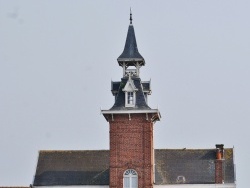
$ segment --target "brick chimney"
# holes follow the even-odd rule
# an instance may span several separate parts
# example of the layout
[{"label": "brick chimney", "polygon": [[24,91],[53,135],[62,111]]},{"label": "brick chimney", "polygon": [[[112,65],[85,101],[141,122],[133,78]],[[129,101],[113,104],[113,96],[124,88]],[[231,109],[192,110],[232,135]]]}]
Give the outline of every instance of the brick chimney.
[{"label": "brick chimney", "polygon": [[224,183],[224,145],[222,144],[216,144],[216,152],[215,169],[215,182],[216,184],[220,184]]}]

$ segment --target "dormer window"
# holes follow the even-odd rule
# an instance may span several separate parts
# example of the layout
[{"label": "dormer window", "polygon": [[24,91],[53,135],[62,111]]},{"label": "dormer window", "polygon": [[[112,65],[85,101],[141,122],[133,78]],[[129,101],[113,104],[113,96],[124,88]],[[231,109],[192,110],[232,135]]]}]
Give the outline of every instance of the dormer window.
[{"label": "dormer window", "polygon": [[132,92],[127,92],[127,96],[128,104],[133,105],[134,103],[133,98],[134,100],[134,93]]},{"label": "dormer window", "polygon": [[125,107],[134,107],[135,105],[135,100],[136,96],[135,98],[135,92],[127,91],[129,92],[125,92],[125,99],[126,97],[125,103]]},{"label": "dormer window", "polygon": [[123,89],[124,93],[125,91],[125,107],[135,107],[136,101],[136,91],[138,90],[135,86],[133,81],[129,75],[129,78],[124,88]]}]

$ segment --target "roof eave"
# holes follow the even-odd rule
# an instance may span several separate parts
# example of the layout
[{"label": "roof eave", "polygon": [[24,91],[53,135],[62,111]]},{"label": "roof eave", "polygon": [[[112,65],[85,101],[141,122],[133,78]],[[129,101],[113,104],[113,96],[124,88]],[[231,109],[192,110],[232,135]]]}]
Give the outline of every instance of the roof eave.
[{"label": "roof eave", "polygon": [[158,121],[160,121],[161,117],[160,111],[157,109],[149,109],[145,110],[101,110],[101,114],[104,116],[107,121],[108,121],[108,116],[106,115],[122,114],[155,114],[152,118],[152,120],[153,122]]},{"label": "roof eave", "polygon": [[142,58],[118,58],[117,60],[120,66],[122,66],[123,62],[128,63],[132,63],[132,65],[135,65],[133,64],[137,62],[142,63],[140,64],[144,66],[145,64],[145,60]]}]

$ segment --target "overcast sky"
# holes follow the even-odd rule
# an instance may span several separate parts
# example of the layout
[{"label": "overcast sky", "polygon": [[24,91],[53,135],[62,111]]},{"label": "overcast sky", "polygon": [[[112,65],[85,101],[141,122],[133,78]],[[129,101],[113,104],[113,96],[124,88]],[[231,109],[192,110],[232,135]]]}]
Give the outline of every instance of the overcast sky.
[{"label": "overcast sky", "polygon": [[214,148],[216,144],[224,144],[228,148],[234,147],[237,172],[237,183],[239,188],[249,187],[250,153],[249,149],[250,101],[250,1],[214,0],[200,1],[196,0],[132,1],[78,1],[48,0],[28,1],[0,0],[0,186],[9,185],[27,186],[33,182],[39,150],[72,150],[109,149],[109,135],[108,124],[100,112],[100,108],[108,109],[115,103],[110,90],[110,80],[119,81],[122,76],[122,70],[115,59],[123,52],[129,21],[129,8],[132,7],[135,32],[139,51],[146,61],[146,66],[141,68],[141,78],[145,81],[152,80],[152,94],[149,99],[149,105],[153,108],[159,107],[162,117],[161,122],[155,123],[155,148]]}]

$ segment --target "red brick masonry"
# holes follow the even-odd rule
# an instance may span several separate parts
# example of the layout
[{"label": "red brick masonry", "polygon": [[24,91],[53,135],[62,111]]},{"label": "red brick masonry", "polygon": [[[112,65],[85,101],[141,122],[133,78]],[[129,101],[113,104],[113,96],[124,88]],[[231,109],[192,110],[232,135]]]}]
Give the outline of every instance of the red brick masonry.
[{"label": "red brick masonry", "polygon": [[151,119],[150,115],[146,116],[146,114],[130,114],[130,116],[127,114],[120,115],[114,115],[112,121],[112,118],[109,119],[110,125],[110,188],[123,188],[123,175],[126,169],[134,169],[138,174],[138,188],[153,188],[153,124],[150,119]]},{"label": "red brick masonry", "polygon": [[223,175],[223,160],[218,160],[218,158],[215,162],[215,183],[218,184],[222,184],[223,182],[223,178],[224,180]]}]

